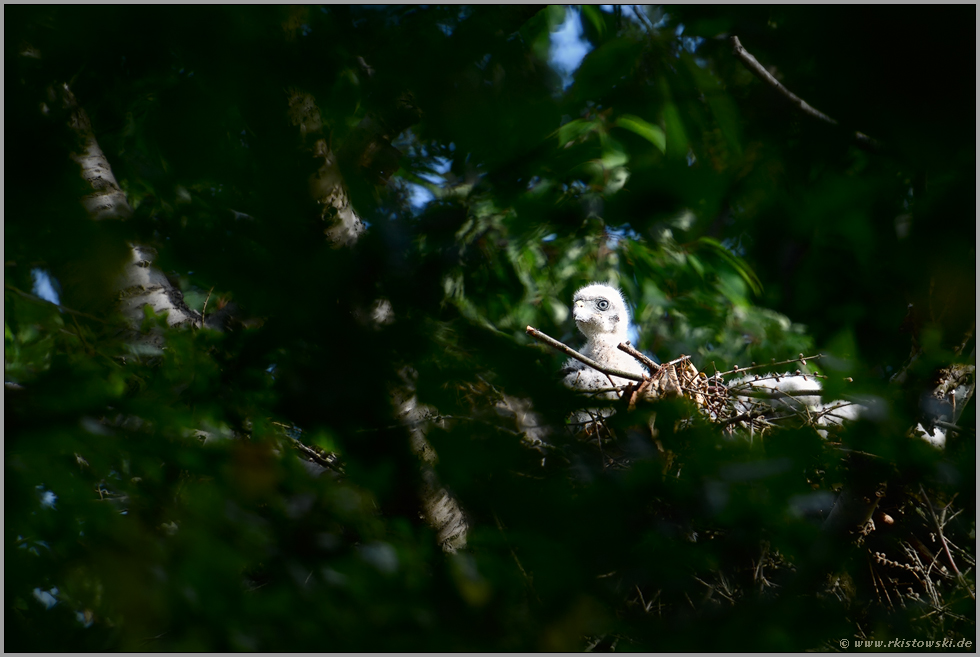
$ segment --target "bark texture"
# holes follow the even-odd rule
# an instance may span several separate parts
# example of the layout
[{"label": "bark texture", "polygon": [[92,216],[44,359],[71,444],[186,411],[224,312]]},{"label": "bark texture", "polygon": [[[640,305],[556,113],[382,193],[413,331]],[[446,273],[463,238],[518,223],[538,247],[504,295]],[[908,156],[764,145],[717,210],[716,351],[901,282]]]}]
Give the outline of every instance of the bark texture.
[{"label": "bark texture", "polygon": [[[117,182],[110,165],[95,136],[88,116],[66,83],[50,88],[50,99],[59,101],[68,116],[68,126],[75,140],[75,147],[70,154],[71,159],[79,165],[81,176],[93,190],[81,200],[91,220],[126,220],[134,214],[126,195]],[[201,321],[201,315],[185,305],[182,294],[153,263],[156,253],[154,249],[130,242],[128,256],[114,282],[114,291],[117,295],[119,306],[131,329],[138,331],[145,316],[144,306],[149,306],[156,314],[167,313],[168,325],[173,326]],[[162,337],[158,330],[137,336],[136,341],[158,347],[162,346]]]}]

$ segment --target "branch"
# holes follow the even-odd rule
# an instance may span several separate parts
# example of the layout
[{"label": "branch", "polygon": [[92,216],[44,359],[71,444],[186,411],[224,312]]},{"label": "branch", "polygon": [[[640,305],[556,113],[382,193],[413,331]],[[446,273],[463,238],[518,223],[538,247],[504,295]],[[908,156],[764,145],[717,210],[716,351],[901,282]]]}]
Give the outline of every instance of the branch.
[{"label": "branch", "polygon": [[936,514],[933,506],[925,491],[924,487],[920,483],[920,491],[927,504],[931,516],[937,531],[941,544],[948,559],[955,573],[960,584],[965,588],[972,599],[976,600],[975,594],[958,568],[953,558],[943,533],[943,526]]},{"label": "branch", "polygon": [[798,396],[818,396],[822,394],[822,389],[816,389],[810,390],[804,389],[793,391],[793,394],[778,390],[739,390],[734,387],[728,389],[732,396],[767,399],[784,399],[789,398],[800,403],[796,398]]},{"label": "branch", "polygon": [[4,284],[5,289],[13,292],[25,298],[36,302],[49,304],[56,307],[61,311],[74,315],[80,316],[84,318],[104,324],[110,324],[106,320],[84,312],[78,311],[60,304],[55,303],[32,294],[23,291],[8,282]]},{"label": "branch", "polygon": [[651,372],[656,373],[661,369],[661,366],[645,355],[633,347],[629,341],[619,344],[618,348],[636,359],[646,366]]},{"label": "branch", "polygon": [[606,367],[585,356],[564,344],[530,326],[526,326],[526,332],[527,334],[540,341],[605,374],[615,376],[634,381],[644,381],[644,376],[633,373]]},{"label": "branch", "polygon": [[[797,362],[801,362],[805,366],[809,360],[814,360],[824,357],[823,353],[808,357],[800,353],[798,358],[777,362],[773,358],[770,363],[758,365],[754,362],[748,367],[740,367],[736,364],[732,370],[717,373],[716,376],[724,376],[735,373],[740,373],[755,369],[766,367],[777,367]],[[788,374],[784,375],[770,375],[778,378],[784,376],[791,376]],[[806,374],[806,376],[820,376],[815,374]]]},{"label": "branch", "polygon": [[[737,36],[732,36],[731,41],[733,48],[733,54],[757,77],[775,90],[802,112],[820,121],[839,128],[839,122],[814,108],[786,88],[759,63],[752,54],[743,47]],[[870,152],[879,152],[879,143],[865,134],[855,131],[851,136],[858,147]]]}]

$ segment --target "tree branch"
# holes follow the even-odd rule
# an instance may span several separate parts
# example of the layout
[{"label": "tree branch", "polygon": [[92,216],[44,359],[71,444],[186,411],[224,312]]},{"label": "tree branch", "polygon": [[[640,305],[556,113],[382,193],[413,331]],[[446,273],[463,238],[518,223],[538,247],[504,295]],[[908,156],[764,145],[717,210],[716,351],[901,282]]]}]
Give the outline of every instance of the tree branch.
[{"label": "tree branch", "polygon": [[[743,47],[737,36],[732,36],[731,41],[733,48],[733,53],[754,75],[774,89],[802,112],[820,121],[836,127],[840,126],[839,122],[816,109],[794,94],[785,87],[758,62],[755,57]],[[851,136],[858,147],[870,152],[878,152],[880,147],[877,141],[861,132],[855,131]]]},{"label": "tree branch", "polygon": [[943,525],[937,516],[931,501],[926,494],[924,487],[920,484],[920,492],[925,500],[939,537],[941,545],[953,569],[960,584],[965,588],[972,599],[976,600],[975,594],[962,574],[956,564],[950,551],[946,540],[943,533]]},{"label": "tree branch", "polygon": [[638,360],[643,364],[653,373],[658,372],[661,368],[661,366],[633,347],[629,341],[619,344],[618,348]]},{"label": "tree branch", "polygon": [[605,374],[615,376],[634,381],[643,381],[644,377],[634,373],[606,367],[585,356],[564,344],[530,326],[526,326],[526,333],[531,336],[540,341]]}]

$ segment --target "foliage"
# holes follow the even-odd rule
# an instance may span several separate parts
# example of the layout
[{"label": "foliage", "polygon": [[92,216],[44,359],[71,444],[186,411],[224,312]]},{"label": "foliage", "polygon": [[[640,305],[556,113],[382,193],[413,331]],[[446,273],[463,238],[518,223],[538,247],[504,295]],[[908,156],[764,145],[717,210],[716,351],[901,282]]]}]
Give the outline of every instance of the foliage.
[{"label": "foliage", "polygon": [[[498,7],[11,7],[7,9],[5,295],[5,648],[17,650],[574,650],[586,647],[651,650],[825,650],[860,637],[975,640],[975,431],[952,435],[943,453],[905,435],[919,420],[919,398],[939,366],[966,361],[961,344],[975,318],[974,174],[973,97],[956,66],[973,51],[969,8],[685,7],[648,10]],[[521,442],[522,426],[498,413],[502,395],[526,399],[549,425],[560,428],[581,401],[555,384],[562,357],[535,344],[523,333],[528,324],[575,345],[568,304],[575,289],[591,280],[614,283],[634,305],[638,347],[666,362],[684,353],[704,372],[827,351],[828,395],[860,394],[884,400],[886,417],[853,424],[828,441],[805,429],[776,432],[764,441],[728,437],[675,400],[610,419],[616,441],[587,443],[556,431],[544,457]],[[230,329],[166,328],[164,350],[136,349],[112,303],[111,274],[128,239],[147,244],[195,310],[236,312]],[[417,398],[455,420],[430,428],[439,475],[471,518],[467,550],[444,555],[418,512],[422,472],[392,399],[407,367],[417,376]],[[313,95],[353,203],[369,230],[349,249],[328,245],[309,184],[312,145],[286,117],[290,88]],[[89,222],[78,201],[88,192],[68,156],[74,146],[47,89],[69,82],[136,214],[126,223]],[[827,535],[805,502],[859,481],[888,485],[879,508],[897,521],[856,542]],[[825,126],[795,111],[732,57],[727,35],[735,35],[792,90],[845,126]],[[567,14],[582,26],[590,49],[567,90],[547,60],[550,36]],[[397,163],[385,177],[357,141],[364,122],[408,124],[382,140]],[[338,455],[343,472],[311,477],[294,440]],[[933,538],[929,503],[941,514],[964,580],[953,577]],[[31,295],[39,270],[58,281],[61,307]],[[878,154],[858,149],[845,128],[865,131],[884,145]],[[391,303],[391,322],[366,319],[380,297]],[[907,361],[910,345],[917,351],[902,387],[888,381]],[[903,571],[916,558],[943,575]],[[392,119],[409,97],[419,116]],[[644,432],[654,417],[663,457]],[[975,427],[973,403],[958,424]],[[150,312],[142,329],[167,324]]]}]

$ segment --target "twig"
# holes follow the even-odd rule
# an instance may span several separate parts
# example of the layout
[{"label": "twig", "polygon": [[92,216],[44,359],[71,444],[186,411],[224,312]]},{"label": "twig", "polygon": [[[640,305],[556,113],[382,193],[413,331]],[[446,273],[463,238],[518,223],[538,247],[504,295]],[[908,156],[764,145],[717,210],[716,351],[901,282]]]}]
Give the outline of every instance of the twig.
[{"label": "twig", "polygon": [[213,285],[211,289],[210,289],[203,305],[200,326],[203,328],[206,316],[206,308],[209,300],[214,288]]},{"label": "twig", "polygon": [[720,428],[723,429],[732,424],[746,420],[750,421],[764,415],[764,411],[751,410],[723,421],[720,425]]},{"label": "twig", "polygon": [[[765,82],[800,110],[811,117],[833,126],[839,126],[838,121],[817,110],[787,89],[758,62],[755,57],[743,47],[737,36],[732,36],[731,41],[733,48],[733,54],[752,72],[760,79]],[[859,147],[870,152],[876,152],[880,149],[878,142],[865,134],[855,131],[851,136]]]},{"label": "twig", "polygon": [[633,12],[635,16],[639,19],[641,23],[644,27],[650,34],[654,34],[654,29],[648,18],[645,15],[642,9],[642,5],[632,5]]},{"label": "twig", "polygon": [[925,500],[934,523],[943,549],[955,573],[960,584],[965,588],[972,599],[976,600],[975,593],[969,586],[964,577],[956,565],[943,534],[942,526],[928,497],[923,487],[920,483],[920,492]]},{"label": "twig", "polygon": [[5,283],[5,289],[9,290],[31,300],[50,304],[63,311],[72,315],[78,316],[104,324],[109,324],[109,322],[92,315],[72,309],[25,292],[8,283]]},{"label": "twig", "polygon": [[[77,333],[75,333],[82,343],[84,348],[85,348],[86,352],[95,351],[89,347],[87,342],[82,334],[82,330],[77,320],[74,315],[70,315],[73,322],[77,329]],[[67,333],[72,334],[70,331],[66,331]]]},{"label": "twig", "polygon": [[345,474],[344,469],[340,463],[338,458],[333,453],[326,457],[315,449],[303,443],[297,439],[289,436],[295,448],[310,460],[325,468],[342,475]]},{"label": "twig", "polygon": [[960,356],[969,342],[972,337],[975,330],[975,320],[971,325],[970,329],[966,333],[961,343],[958,347],[954,349],[954,353],[956,356]]},{"label": "twig", "polygon": [[665,367],[675,366],[680,363],[686,360],[690,360],[690,356],[686,355],[681,355],[681,356],[660,366],[661,369]]},{"label": "twig", "polygon": [[530,326],[526,326],[526,333],[531,336],[540,341],[605,374],[615,376],[634,381],[643,381],[644,377],[641,375],[612,368],[606,367],[585,356],[557,340]]},{"label": "twig", "polygon": [[618,344],[618,348],[643,363],[653,373],[658,372],[661,368],[661,366],[645,355],[633,347],[629,341]]},{"label": "twig", "polygon": [[161,633],[155,636],[148,637],[142,640],[141,646],[145,645],[149,643],[160,639],[169,633],[169,630]]},{"label": "twig", "polygon": [[734,605],[735,603],[733,599],[728,595],[721,591],[715,586],[708,583],[696,576],[692,576],[695,580],[705,586],[709,589],[708,594],[707,600],[710,600],[712,594],[717,593],[724,598]]},{"label": "twig", "polygon": [[[805,366],[809,360],[815,360],[824,357],[823,353],[812,356],[805,356],[801,353],[797,358],[776,362],[774,358],[770,363],[758,365],[753,362],[749,367],[742,367],[734,366],[732,370],[721,372],[716,372],[715,376],[725,376],[731,374],[744,372],[755,369],[766,367],[776,367],[793,363],[800,362]],[[785,375],[769,375],[779,378]],[[815,374],[808,374],[805,376],[820,376]]]},{"label": "twig", "polygon": [[956,424],[940,420],[934,420],[933,422],[936,426],[956,432],[962,432],[975,433],[975,430],[970,428],[964,428]]},{"label": "twig", "polygon": [[[414,421],[380,427],[375,427],[355,430],[355,433],[371,433],[423,425],[429,423],[434,423],[446,420],[468,421],[485,425],[499,431],[515,436],[521,436],[525,433],[503,427],[486,420],[474,417],[451,415],[430,415]],[[533,425],[528,428],[538,428],[543,425]]]},{"label": "twig", "polygon": [[503,525],[495,511],[491,511],[493,517],[498,529],[510,552],[521,574],[528,589],[540,605],[541,601],[533,585],[532,579],[525,570],[521,562],[506,536]]},{"label": "twig", "polygon": [[[759,398],[768,399],[779,399],[790,398],[802,404],[794,395],[778,390],[756,390],[746,391],[730,388],[729,390],[730,394],[741,397]],[[794,391],[797,396],[818,396],[823,392],[819,389],[813,390],[800,390]]]},{"label": "twig", "polygon": [[[975,371],[974,374],[973,379],[967,386],[967,391],[963,398],[962,402],[958,405],[954,405],[952,416],[950,419],[951,423],[955,425],[958,421],[961,415],[971,400],[976,388]],[[974,353],[971,350],[971,360],[973,360]]]}]

